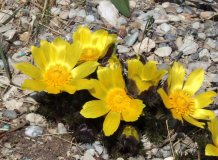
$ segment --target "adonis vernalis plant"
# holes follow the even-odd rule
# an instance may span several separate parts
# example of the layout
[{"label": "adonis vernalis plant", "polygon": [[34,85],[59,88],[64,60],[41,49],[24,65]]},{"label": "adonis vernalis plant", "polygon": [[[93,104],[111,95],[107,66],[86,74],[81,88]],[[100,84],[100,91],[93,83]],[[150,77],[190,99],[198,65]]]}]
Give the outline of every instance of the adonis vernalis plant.
[{"label": "adonis vernalis plant", "polygon": [[22,89],[26,90],[39,91],[45,90],[49,93],[56,94],[61,92],[59,91],[65,91],[72,94],[77,90],[87,89],[91,89],[92,85],[91,81],[84,78],[90,74],[95,71],[99,63],[92,61],[87,62],[77,66],[76,65],[82,53],[82,47],[80,41],[76,42],[72,45],[58,37],[51,43],[47,42],[48,41],[41,40],[40,44],[40,48],[33,46],[31,48],[32,54],[35,61],[38,67],[38,68],[28,63],[18,63],[15,67],[25,74],[33,78],[34,79],[27,79],[22,85]]},{"label": "adonis vernalis plant", "polygon": [[144,91],[149,89],[149,87],[153,86],[157,86],[162,77],[167,73],[167,71],[163,69],[160,69],[157,71],[156,61],[151,61],[147,62],[144,66],[138,59],[127,60],[128,66],[128,79],[132,79],[135,83],[138,89],[138,94],[139,94]]},{"label": "adonis vernalis plant", "polygon": [[112,135],[118,128],[121,120],[128,122],[132,122],[137,120],[142,112],[142,111],[145,106],[141,100],[135,99],[128,95],[126,90],[125,85],[122,74],[122,68],[113,68],[113,69],[105,67],[99,67],[97,71],[98,80],[94,79],[90,80],[93,82],[93,89],[89,90],[91,95],[101,100],[95,100],[86,102],[82,109],[80,113],[86,118],[97,118],[101,116],[106,115],[103,126],[103,130],[106,136]]},{"label": "adonis vernalis plant", "polygon": [[185,70],[182,65],[180,65],[176,62],[174,62],[172,69],[169,67],[168,87],[168,91],[166,93],[163,89],[159,89],[158,92],[160,95],[165,105],[171,112],[174,118],[179,120],[183,122],[183,118],[184,119],[188,122],[198,127],[203,128],[204,128],[205,123],[197,121],[199,119],[206,120],[210,120],[210,119],[215,117],[215,115],[212,111],[204,109],[203,108],[207,106],[214,101],[211,99],[217,94],[213,91],[210,91],[202,93],[198,95],[194,95],[198,90],[202,84],[204,79],[204,70],[202,69],[197,69],[190,74],[187,80],[184,85],[185,71]]},{"label": "adonis vernalis plant", "polygon": [[205,155],[210,156],[218,156],[218,120],[215,118],[214,117],[211,121],[211,122],[206,123],[208,124],[208,127],[212,135],[212,138],[214,145],[210,144],[207,144],[205,150]]},{"label": "adonis vernalis plant", "polygon": [[92,32],[86,27],[79,26],[77,31],[73,33],[73,39],[74,43],[78,41],[82,42],[81,43],[82,53],[80,57],[80,62],[92,61],[97,60],[103,58],[106,54],[108,50],[112,44],[117,41],[116,39],[117,35],[115,34],[108,34],[108,32],[102,29],[95,31],[92,35]]}]

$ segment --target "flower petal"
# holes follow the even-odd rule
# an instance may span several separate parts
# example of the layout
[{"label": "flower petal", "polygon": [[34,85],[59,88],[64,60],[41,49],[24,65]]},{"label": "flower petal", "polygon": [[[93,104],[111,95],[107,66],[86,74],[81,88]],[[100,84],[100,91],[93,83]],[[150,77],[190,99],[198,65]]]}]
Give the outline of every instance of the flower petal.
[{"label": "flower petal", "polygon": [[152,81],[152,84],[156,86],[157,86],[159,82],[162,78],[164,76],[167,74],[167,71],[163,69],[159,69]]},{"label": "flower petal", "polygon": [[166,107],[166,108],[170,109],[173,108],[173,107],[170,102],[170,99],[163,89],[162,88],[157,91],[160,95],[162,99],[164,104]]},{"label": "flower petal", "polygon": [[121,117],[120,113],[116,112],[110,111],[107,115],[104,121],[103,126],[103,130],[106,136],[110,136],[111,135],[118,129],[120,122]]},{"label": "flower petal", "polygon": [[185,76],[185,71],[182,65],[178,66],[180,65],[176,62],[174,62],[174,64],[171,70],[169,70],[169,74],[171,82],[170,82],[167,84],[171,86],[169,86],[169,91],[168,95],[170,95],[172,92],[177,91],[178,91],[178,92],[182,90],[183,85]]},{"label": "flower petal", "polygon": [[93,89],[91,89],[89,90],[90,94],[93,94],[91,95],[101,100],[106,101],[108,92],[106,88],[103,86],[101,82],[95,79],[90,80],[92,81]]},{"label": "flower petal", "polygon": [[15,65],[15,68],[21,70],[21,72],[33,78],[34,79],[39,80],[43,80],[44,78],[44,74],[41,70],[34,66],[28,63],[19,63]]},{"label": "flower petal", "polygon": [[207,106],[214,101],[212,98],[213,96],[214,98],[217,94],[216,92],[212,91],[207,91],[209,92],[205,92],[200,94],[195,97],[194,98],[196,108],[203,108]]},{"label": "flower petal", "polygon": [[131,78],[134,80],[139,91],[139,93],[137,94],[139,94],[143,91],[148,90],[150,86],[151,87],[153,84],[149,81],[144,81],[137,75],[136,75]]},{"label": "flower petal", "polygon": [[104,101],[98,100],[93,100],[88,102],[87,102],[83,105],[83,109],[80,111],[81,115],[82,115],[86,118],[97,118],[104,115],[109,112],[109,109],[107,105]]},{"label": "flower petal", "polygon": [[60,93],[60,89],[57,88],[59,87],[49,86],[45,88],[46,91],[51,94],[56,94]]},{"label": "flower petal", "polygon": [[109,91],[114,88],[113,85],[113,81],[112,72],[113,70],[109,68],[105,67],[101,67],[99,66],[97,71],[97,75],[99,80],[103,86],[108,90],[106,91]]},{"label": "flower petal", "polygon": [[210,120],[212,118],[216,117],[214,112],[209,110],[203,109],[197,109],[192,113],[194,114],[189,115],[192,117],[196,119]]},{"label": "flower petal", "polygon": [[178,114],[175,109],[172,109],[170,110],[174,119],[178,119],[178,120],[182,121],[183,124],[183,120],[181,114]]},{"label": "flower petal", "polygon": [[157,71],[156,61],[150,61],[146,63],[143,68],[140,76],[143,80],[148,81],[152,80],[155,76]]},{"label": "flower petal", "polygon": [[95,71],[97,67],[99,64],[98,62],[92,61],[89,61],[85,62],[75,68],[71,71],[71,73],[73,77],[73,79],[82,79],[86,77]]},{"label": "flower petal", "polygon": [[106,43],[104,49],[103,48],[102,53],[100,57],[101,58],[105,56],[108,50],[111,46],[113,44],[118,41],[117,40],[116,37],[118,36],[115,34],[109,34],[107,37]]},{"label": "flower petal", "polygon": [[204,70],[200,68],[198,69],[197,69],[190,74],[183,88],[183,91],[188,94],[190,95],[188,96],[193,96],[198,90],[201,86],[204,80]]},{"label": "flower petal", "polygon": [[135,74],[139,75],[140,77],[143,68],[143,64],[138,60],[136,59],[131,59],[133,60],[129,60],[127,61],[128,65],[128,78],[131,79],[132,79]]},{"label": "flower petal", "polygon": [[191,116],[182,115],[182,116],[185,120],[191,124],[201,128],[204,128],[205,123],[201,122],[199,122],[196,120],[190,117]]},{"label": "flower petal", "polygon": [[114,69],[113,69],[112,73],[111,77],[112,75],[112,81],[114,88],[118,88],[123,89],[125,88],[125,84],[122,74],[122,68],[116,68]]},{"label": "flower petal", "polygon": [[47,83],[45,81],[41,81],[29,79],[26,79],[22,85],[22,87],[21,88],[25,90],[38,91],[46,90],[44,89],[47,87]]},{"label": "flower petal", "polygon": [[40,70],[45,71],[47,68],[49,64],[49,59],[48,61],[47,56],[44,55],[47,54],[51,54],[49,53],[44,53],[42,49],[40,48],[34,47],[36,46],[31,46],[31,51],[35,62],[39,68]]},{"label": "flower petal", "polygon": [[130,103],[130,106],[122,112],[122,117],[124,121],[128,122],[132,122],[137,120],[142,112],[142,111],[145,106],[142,102],[141,100],[133,99],[132,99]]},{"label": "flower petal", "polygon": [[67,84],[64,85],[59,87],[58,86],[59,90],[67,92],[71,94],[74,94],[77,89],[75,86]]},{"label": "flower petal", "polygon": [[94,48],[97,48],[101,53],[103,50],[106,46],[107,39],[108,35],[108,32],[102,29],[100,30],[98,30],[93,33],[92,38],[92,43]]},{"label": "flower petal", "polygon": [[75,79],[71,80],[68,84],[76,87],[76,90],[91,89],[93,88],[92,82],[90,80],[86,79],[78,79],[74,80]]},{"label": "flower petal", "polygon": [[68,70],[71,70],[77,63],[79,59],[82,52],[82,46],[80,42],[81,41],[77,41],[75,42],[71,45],[70,46],[67,50],[68,53],[66,54],[65,58],[65,62],[68,66],[69,67]]},{"label": "flower petal", "polygon": [[211,122],[206,123],[208,124],[208,127],[212,135],[212,138],[213,142],[216,146],[217,148],[218,146],[218,120],[215,118],[211,119]]},{"label": "flower petal", "polygon": [[48,41],[41,39],[40,44],[40,48],[44,54],[45,58],[47,59],[49,64],[55,64],[55,59],[56,55],[54,53],[53,48],[51,44],[51,43],[48,42]]},{"label": "flower petal", "polygon": [[210,156],[218,156],[218,148],[211,144],[207,144],[205,150],[205,155]]},{"label": "flower petal", "polygon": [[78,29],[75,33],[74,31],[73,37],[73,41],[75,41],[73,42],[80,41],[85,49],[86,45],[92,44],[89,42],[91,42],[91,38],[92,34],[90,30],[88,29],[90,28],[79,26],[78,25]]}]

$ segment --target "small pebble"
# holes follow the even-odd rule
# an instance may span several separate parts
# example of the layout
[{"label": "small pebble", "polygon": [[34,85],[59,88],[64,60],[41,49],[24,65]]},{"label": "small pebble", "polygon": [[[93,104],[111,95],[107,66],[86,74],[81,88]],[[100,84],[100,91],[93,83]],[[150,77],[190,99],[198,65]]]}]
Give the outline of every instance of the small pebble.
[{"label": "small pebble", "polygon": [[17,118],[17,113],[15,111],[11,110],[7,110],[3,111],[3,116],[9,118],[13,119],[16,118]]},{"label": "small pebble", "polygon": [[8,125],[4,125],[3,128],[5,129],[9,129],[10,127]]},{"label": "small pebble", "polygon": [[42,135],[43,131],[42,127],[36,126],[30,126],[30,128],[29,126],[25,132],[25,134],[33,138],[38,137],[40,135]]}]

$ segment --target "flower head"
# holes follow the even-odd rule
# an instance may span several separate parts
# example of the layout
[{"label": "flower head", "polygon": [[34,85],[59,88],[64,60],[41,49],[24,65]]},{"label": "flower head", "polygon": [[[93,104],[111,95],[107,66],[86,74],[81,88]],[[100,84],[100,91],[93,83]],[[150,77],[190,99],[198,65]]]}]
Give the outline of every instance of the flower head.
[{"label": "flower head", "polygon": [[168,88],[168,93],[166,93],[163,89],[159,89],[158,92],[160,95],[166,107],[166,108],[170,109],[171,113],[172,113],[173,117],[183,122],[183,119],[192,124],[201,128],[204,128],[205,123],[199,122],[196,119],[208,120],[216,116],[215,115],[212,111],[210,111],[205,109],[201,109],[207,106],[211,103],[213,102],[212,97],[216,96],[216,93],[214,91],[210,91],[203,93],[200,94],[196,96],[195,94],[198,90],[202,84],[204,79],[204,70],[199,68],[192,72],[185,83],[184,85],[185,71],[182,65],[179,66],[177,62],[174,62],[172,69],[169,66]]},{"label": "flower head", "polygon": [[89,61],[97,60],[103,58],[106,54],[108,50],[113,43],[117,41],[116,39],[116,35],[114,34],[108,34],[108,32],[102,29],[97,31],[95,31],[92,35],[92,32],[86,27],[79,26],[77,31],[73,33],[73,41],[75,42],[80,41],[82,44],[82,53],[80,57],[80,61],[84,62]]},{"label": "flower head", "polygon": [[96,118],[107,114],[103,126],[103,130],[106,136],[112,135],[118,128],[121,120],[128,122],[136,121],[142,112],[142,111],[145,106],[141,100],[135,99],[128,95],[126,90],[125,85],[122,74],[122,68],[115,68],[113,69],[105,67],[99,67],[97,71],[98,78],[99,80],[92,79],[93,85],[93,89],[89,90],[92,95],[101,100],[95,100],[87,102],[83,107],[80,113],[87,118]]},{"label": "flower head", "polygon": [[135,82],[138,89],[139,90],[138,93],[139,94],[144,91],[149,89],[149,87],[153,86],[157,86],[162,77],[167,73],[167,71],[163,69],[160,69],[157,71],[156,61],[151,61],[147,62],[144,66],[138,59],[127,60],[128,66],[128,79],[132,79]]},{"label": "flower head", "polygon": [[212,139],[214,144],[215,144],[215,146],[211,144],[207,144],[205,150],[205,155],[210,156],[218,156],[218,120],[215,118],[211,119],[211,122],[208,122],[208,127],[212,135]]},{"label": "flower head", "polygon": [[92,84],[90,80],[82,79],[90,74],[95,71],[95,70],[99,64],[93,61],[87,62],[75,67],[77,63],[82,52],[81,43],[77,42],[72,45],[58,37],[51,43],[46,42],[48,41],[41,40],[40,44],[40,48],[33,46],[31,48],[32,54],[35,61],[38,67],[38,68],[28,63],[18,63],[15,67],[25,74],[33,78],[34,79],[27,79],[22,85],[22,89],[36,91],[40,91],[45,90],[49,93],[57,94],[61,91],[65,91],[72,94],[77,90],[88,89],[92,88]]}]

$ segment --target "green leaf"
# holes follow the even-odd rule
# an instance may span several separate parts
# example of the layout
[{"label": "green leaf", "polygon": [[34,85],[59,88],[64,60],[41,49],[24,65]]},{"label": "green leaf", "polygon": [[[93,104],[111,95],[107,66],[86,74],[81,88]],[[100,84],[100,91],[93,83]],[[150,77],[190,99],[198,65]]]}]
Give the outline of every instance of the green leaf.
[{"label": "green leaf", "polygon": [[131,14],[130,13],[129,0],[111,0],[111,1],[121,14],[127,17],[130,17]]}]

